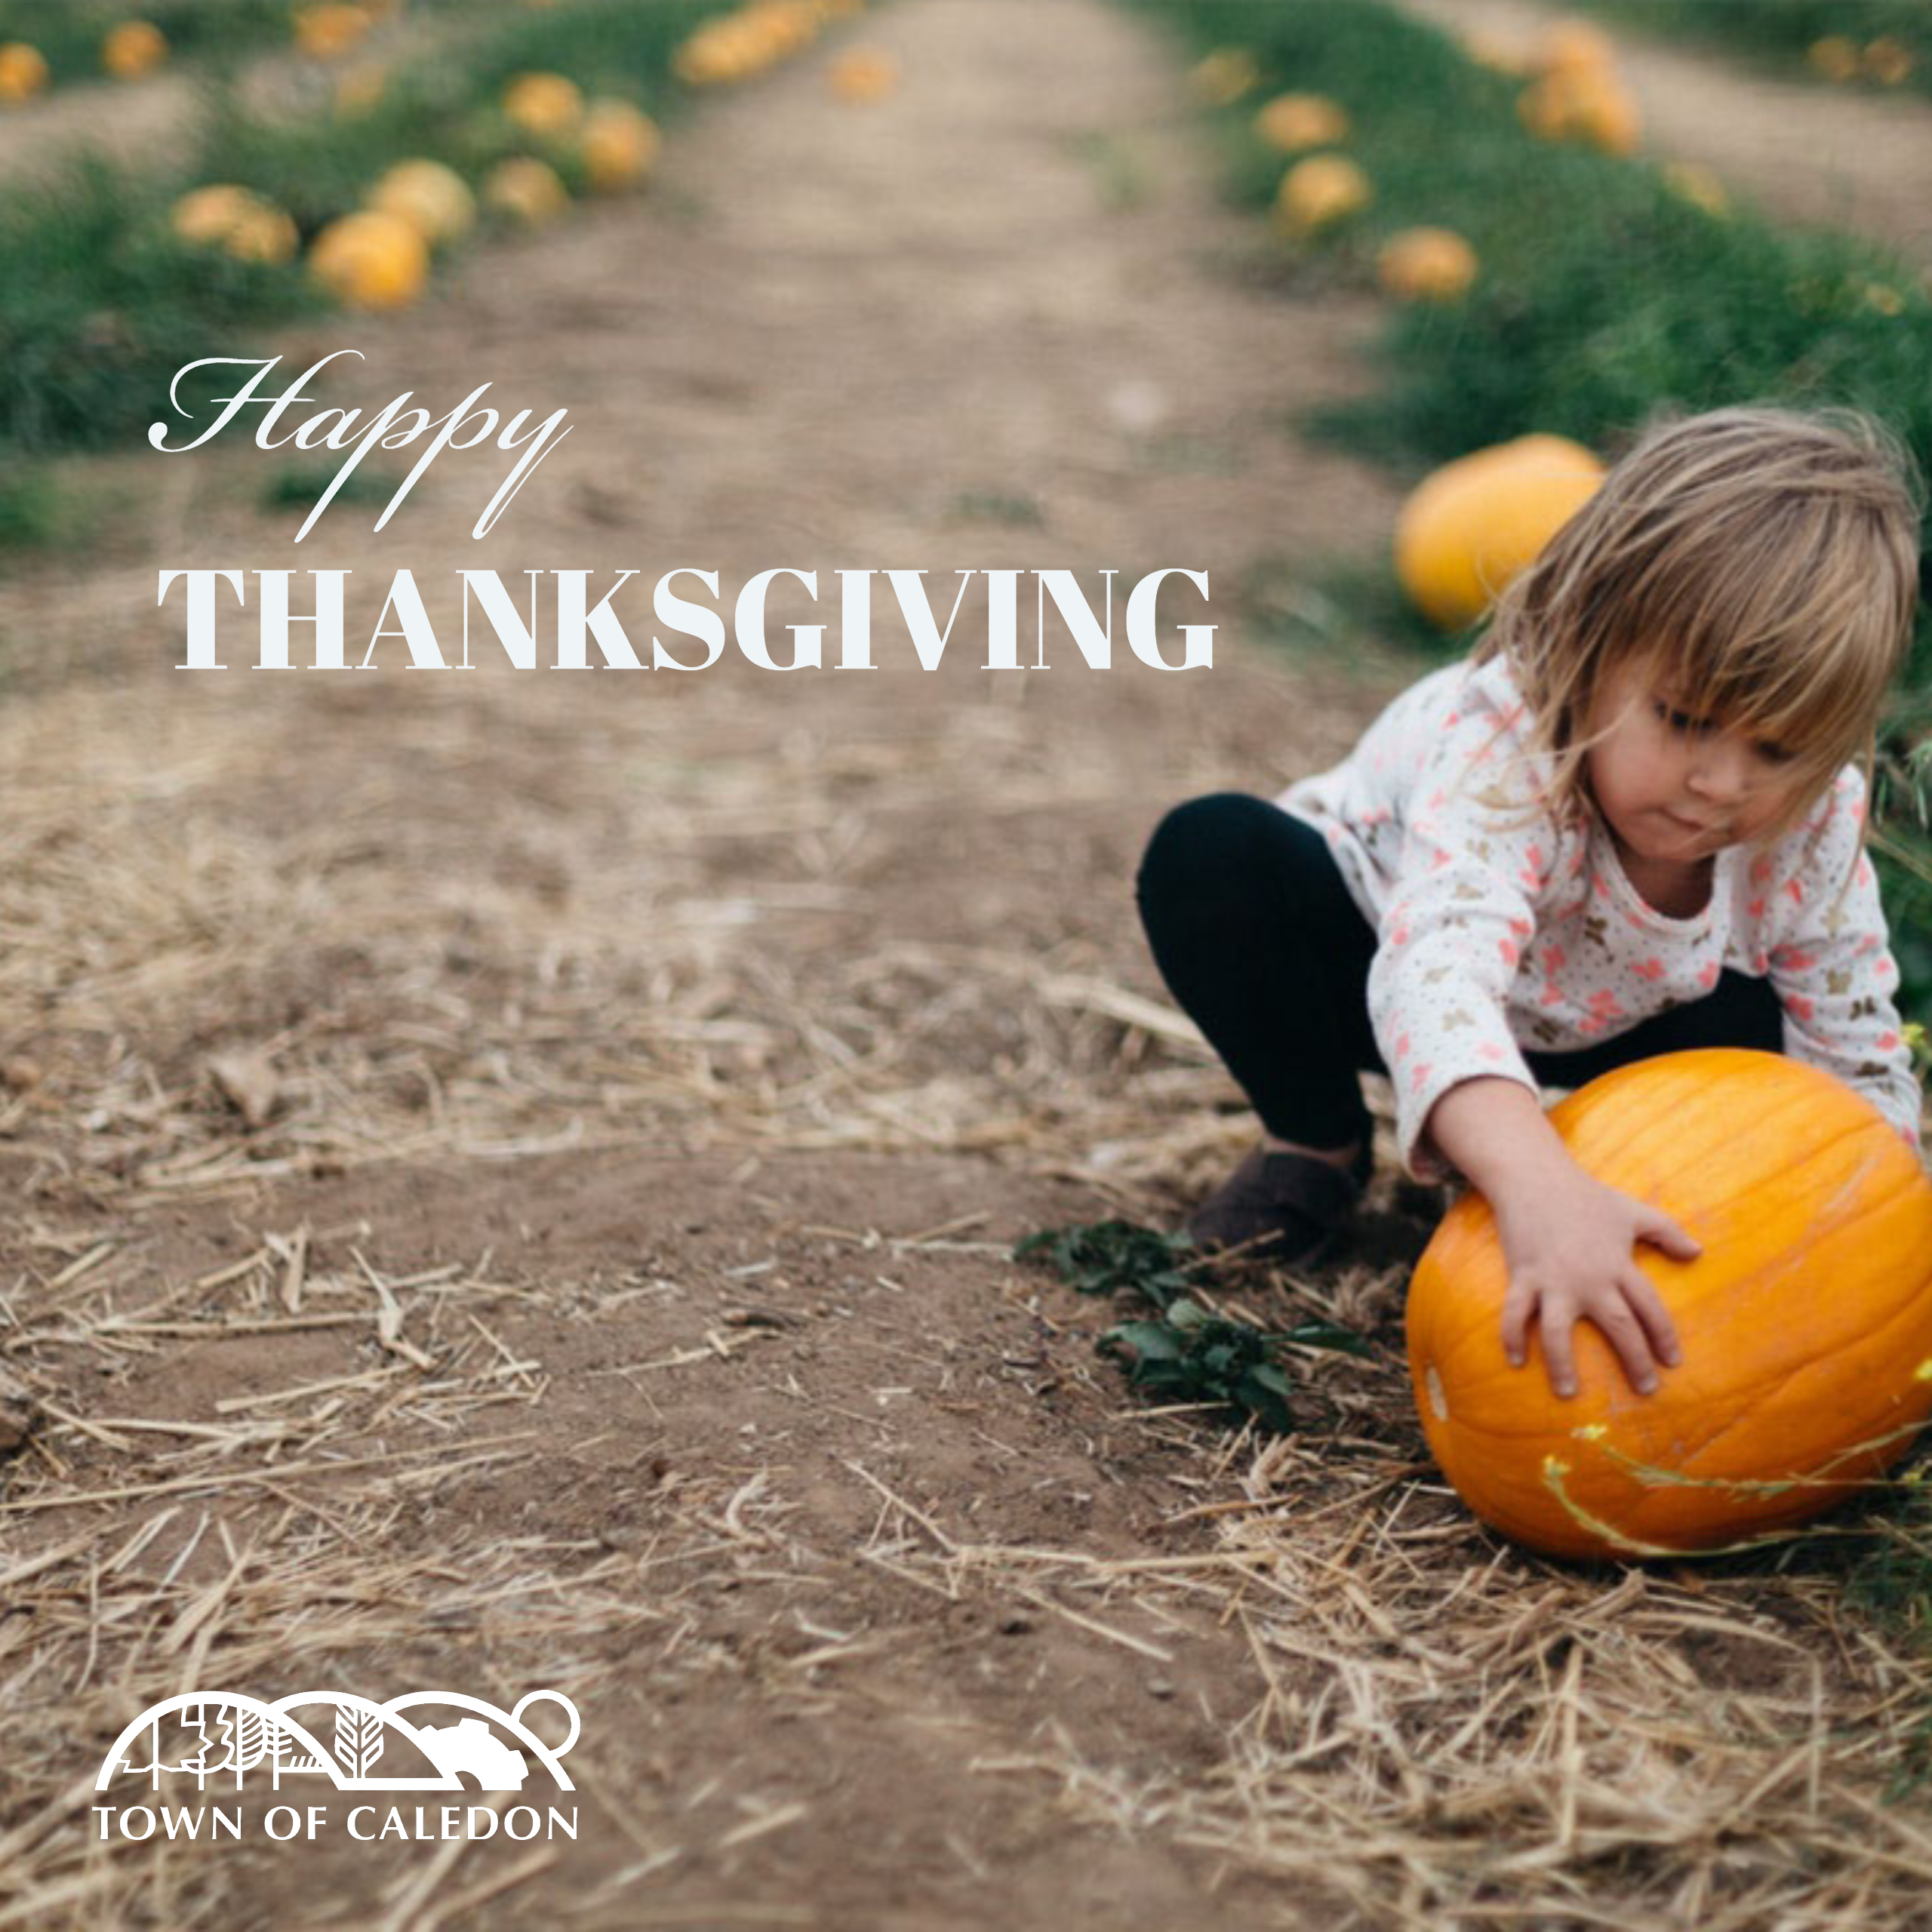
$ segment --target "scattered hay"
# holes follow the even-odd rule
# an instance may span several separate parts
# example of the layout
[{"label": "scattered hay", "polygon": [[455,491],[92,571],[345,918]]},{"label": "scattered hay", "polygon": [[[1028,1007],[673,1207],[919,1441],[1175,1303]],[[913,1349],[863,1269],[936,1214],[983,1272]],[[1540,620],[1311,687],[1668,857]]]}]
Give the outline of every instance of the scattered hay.
[{"label": "scattered hay", "polygon": [[[1932,1842],[1920,1798],[1930,1663],[1846,1604],[1829,1531],[1780,1555],[1669,1571],[1569,1571],[1499,1546],[1469,1521],[1426,1463],[1398,1343],[1405,1265],[1433,1203],[1383,1180],[1352,1262],[1304,1281],[1256,1272],[1223,1297],[1244,1319],[1334,1321],[1374,1338],[1371,1356],[1298,1358],[1319,1428],[1272,1441],[1133,1404],[1086,1339],[1100,1312],[1008,1258],[1019,1189],[1072,1181],[1086,1201],[1159,1223],[1232,1162],[1250,1132],[1224,1078],[1137,958],[1123,891],[1151,781],[1097,734],[1059,742],[1039,700],[961,702],[945,733],[734,747],[729,708],[528,712],[523,686],[486,677],[386,722],[404,756],[300,779],[303,746],[368,722],[354,700],[185,697],[130,724],[125,691],[63,687],[0,724],[18,806],[0,826],[0,1155],[12,1189],[0,1341],[27,1427],[0,1493],[0,1675],[14,1721],[0,1830],[0,1925],[238,1923],[278,1883],[270,1847],[198,1860],[187,1847],[90,1844],[82,1828],[99,1751],[134,1709],[208,1676],[232,1685],[466,1669],[506,1690],[541,1681],[610,1711],[647,1681],[749,1713],[855,1722],[945,1616],[1055,1634],[1114,1688],[1192,1727],[1186,1763],[1118,1746],[1049,1681],[1017,1719],[960,1721],[957,1776],[983,1800],[1188,1861],[1235,1924],[1278,1922],[1284,1897],[1340,1926],[1906,1927],[1921,1920]],[[740,1861],[805,1856],[824,1800],[776,1781],[721,1816],[640,1800],[637,1767],[586,1744],[582,1792],[620,1851],[598,1863],[494,1846],[368,1870],[378,1924],[628,1915],[647,1893],[670,1923],[825,1923]],[[409,1171],[471,1174],[480,1199],[541,1163],[716,1158],[775,1202],[764,1235],[715,1259],[712,1303],[648,1264],[616,1278],[498,1258],[458,1229],[266,1214],[263,1202]],[[621,1389],[626,1416],[746,1370],[836,1466],[813,1477],[721,1420],[667,1475],[589,1408]],[[890,1211],[835,1224],[786,1205],[787,1163],[812,1155],[971,1162],[983,1198],[908,1225]],[[801,1254],[891,1304],[951,1280],[1039,1339],[1009,1360],[928,1317],[818,1341]],[[1029,1428],[1168,1515],[1132,1537],[998,1527],[1025,1495]],[[977,1431],[1001,1475],[934,1494],[917,1449],[942,1418]],[[1048,811],[1091,844],[1091,904],[1006,830]],[[253,1348],[254,1378],[192,1414],[171,1393],[183,1364]],[[158,1278],[152,1254],[163,1222],[229,1229],[218,1260]],[[960,1882],[984,1884],[993,1850],[959,1838]],[[629,1521],[613,1506],[613,1456],[642,1497]],[[555,1352],[588,1328],[610,1343],[559,1370]],[[1184,750],[1153,789],[1201,789]],[[929,863],[973,801],[972,840]],[[1159,1478],[1112,1472],[1146,1454]]]}]

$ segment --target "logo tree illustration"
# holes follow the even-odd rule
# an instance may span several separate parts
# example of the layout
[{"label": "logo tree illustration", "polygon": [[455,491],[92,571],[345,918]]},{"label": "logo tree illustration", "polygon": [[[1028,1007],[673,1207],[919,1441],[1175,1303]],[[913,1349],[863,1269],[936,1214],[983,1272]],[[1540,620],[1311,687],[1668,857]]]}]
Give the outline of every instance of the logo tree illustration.
[{"label": "logo tree illustration", "polygon": [[278,1758],[282,1727],[261,1712],[238,1706],[225,1715],[221,1727],[227,1735],[230,1749],[226,1767],[233,1769],[238,1789],[244,1786],[246,1771],[272,1755]]},{"label": "logo tree illustration", "polygon": [[191,1739],[198,1740],[186,1756],[171,1761],[164,1755],[162,1722],[158,1716],[152,1719],[147,1726],[148,1762],[137,1763],[131,1749],[123,1755],[118,1768],[122,1773],[149,1777],[153,1788],[158,1789],[163,1775],[192,1774],[199,1780],[205,1774],[204,1758],[213,1747],[204,1729],[204,1707],[194,1704],[183,1708],[170,1732],[170,1746],[187,1746]]},{"label": "logo tree illustration", "polygon": [[[192,1751],[172,1768],[176,1771],[195,1777],[197,1790],[204,1789],[209,1776],[223,1768],[225,1740],[211,1733],[211,1716],[206,1705],[187,1706],[182,1713],[183,1727],[199,1740]],[[225,1717],[214,1719],[213,1730],[215,1734],[224,1733],[232,1728]]]}]

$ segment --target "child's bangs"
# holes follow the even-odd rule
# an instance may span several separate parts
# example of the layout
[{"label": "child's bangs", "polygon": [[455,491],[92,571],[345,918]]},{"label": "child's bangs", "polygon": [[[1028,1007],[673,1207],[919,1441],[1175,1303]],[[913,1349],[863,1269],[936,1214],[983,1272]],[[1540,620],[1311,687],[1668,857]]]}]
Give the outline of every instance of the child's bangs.
[{"label": "child's bangs", "polygon": [[1754,531],[1755,540],[1718,547],[1724,564],[1708,560],[1675,586],[1661,573],[1656,596],[1633,598],[1632,641],[1662,640],[1652,657],[1657,674],[1678,709],[1779,747],[1822,778],[1861,752],[1897,664],[1901,625],[1892,599],[1872,593],[1886,576],[1866,544],[1847,545],[1837,518],[1816,515],[1795,528]]}]

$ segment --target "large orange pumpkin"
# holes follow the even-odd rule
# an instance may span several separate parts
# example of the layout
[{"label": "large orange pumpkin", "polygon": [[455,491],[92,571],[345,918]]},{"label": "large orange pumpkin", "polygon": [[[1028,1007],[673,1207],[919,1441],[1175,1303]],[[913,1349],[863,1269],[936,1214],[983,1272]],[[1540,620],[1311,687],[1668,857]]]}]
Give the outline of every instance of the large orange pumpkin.
[{"label": "large orange pumpkin", "polygon": [[1611,1347],[1592,1323],[1574,1332],[1579,1393],[1566,1402],[1553,1396],[1535,1323],[1524,1366],[1508,1365],[1500,1333],[1507,1273],[1491,1210],[1472,1192],[1446,1215],[1414,1276],[1407,1314],[1411,1369],[1423,1428],[1437,1462],[1477,1515],[1522,1543],[1559,1555],[1644,1557],[1727,1547],[1817,1515],[1899,1459],[1932,1410],[1932,1185],[1896,1131],[1870,1103],[1826,1072],[1776,1054],[1710,1048],[1664,1056],[1613,1071],[1559,1103],[1549,1115],[1574,1158],[1597,1179],[1663,1208],[1702,1244],[1698,1258],[1680,1263],[1645,1243],[1635,1257],[1672,1314],[1684,1358],[1648,1398],[1633,1392]]}]

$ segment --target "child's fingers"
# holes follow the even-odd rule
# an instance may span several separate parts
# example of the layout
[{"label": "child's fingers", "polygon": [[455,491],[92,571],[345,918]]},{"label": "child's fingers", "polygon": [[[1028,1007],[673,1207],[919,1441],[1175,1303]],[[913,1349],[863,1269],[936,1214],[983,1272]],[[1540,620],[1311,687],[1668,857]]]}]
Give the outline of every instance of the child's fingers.
[{"label": "child's fingers", "polygon": [[1687,1260],[1697,1258],[1703,1251],[1701,1244],[1674,1220],[1659,1209],[1643,1205],[1638,1226],[1638,1238],[1651,1242],[1677,1259]]},{"label": "child's fingers", "polygon": [[[1625,1291],[1604,1297],[1603,1304],[1590,1309],[1590,1316],[1614,1349],[1632,1387],[1640,1394],[1652,1394],[1657,1386],[1656,1364],[1645,1324],[1632,1309],[1632,1298]],[[1571,1392],[1559,1386],[1558,1395]]]},{"label": "child's fingers", "polygon": [[1540,1331],[1551,1386],[1560,1399],[1574,1395],[1577,1386],[1574,1349],[1574,1312],[1567,1307],[1555,1306],[1546,1297],[1539,1316]]},{"label": "child's fingers", "polygon": [[1506,1294],[1501,1320],[1501,1334],[1506,1359],[1512,1367],[1521,1367],[1526,1358],[1527,1323],[1537,1299],[1535,1289],[1512,1277]]},{"label": "child's fingers", "polygon": [[1644,1330],[1657,1359],[1668,1366],[1677,1366],[1681,1361],[1681,1353],[1674,1321],[1654,1287],[1641,1272],[1633,1266],[1628,1271],[1623,1283],[1626,1300]]}]

